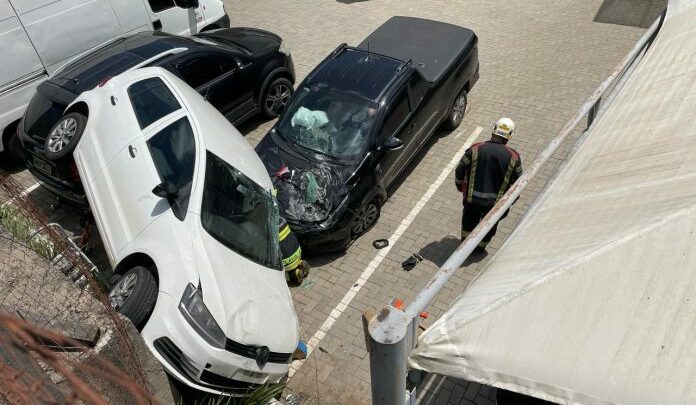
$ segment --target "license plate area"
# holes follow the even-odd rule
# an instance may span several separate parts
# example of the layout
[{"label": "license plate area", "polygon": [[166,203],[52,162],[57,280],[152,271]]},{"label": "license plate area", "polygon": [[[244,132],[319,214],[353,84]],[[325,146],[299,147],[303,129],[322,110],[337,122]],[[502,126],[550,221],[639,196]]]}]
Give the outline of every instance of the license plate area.
[{"label": "license plate area", "polygon": [[34,157],[33,159],[34,167],[38,170],[48,175],[52,175],[53,168],[51,164],[45,160],[38,158],[39,157]]}]

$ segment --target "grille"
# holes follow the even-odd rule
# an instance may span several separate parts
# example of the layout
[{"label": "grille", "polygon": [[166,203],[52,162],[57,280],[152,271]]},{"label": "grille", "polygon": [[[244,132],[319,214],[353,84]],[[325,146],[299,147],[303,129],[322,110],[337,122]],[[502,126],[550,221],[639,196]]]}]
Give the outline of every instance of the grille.
[{"label": "grille", "polygon": [[[241,344],[230,339],[226,339],[225,350],[239,355],[248,358],[255,359],[257,354],[257,350],[261,347]],[[289,363],[292,355],[292,353],[280,353],[271,351],[270,353],[268,362],[285,364]]]},{"label": "grille", "polygon": [[258,384],[250,383],[234,380],[211,372],[207,370],[204,370],[201,375],[200,380],[205,383],[213,386],[227,390],[232,390],[238,393],[244,393],[252,390],[260,386]]},{"label": "grille", "polygon": [[191,359],[186,356],[168,337],[161,337],[154,341],[154,347],[167,361],[167,362],[179,372],[190,379],[194,380],[197,379],[198,371]]}]

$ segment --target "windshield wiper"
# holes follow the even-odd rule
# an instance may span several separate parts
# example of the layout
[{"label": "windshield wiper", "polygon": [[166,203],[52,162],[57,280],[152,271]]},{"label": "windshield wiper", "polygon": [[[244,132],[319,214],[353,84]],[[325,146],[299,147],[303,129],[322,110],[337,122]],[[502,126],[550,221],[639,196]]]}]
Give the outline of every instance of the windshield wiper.
[{"label": "windshield wiper", "polygon": [[274,140],[277,144],[280,138],[282,144],[288,145],[294,152],[293,154],[298,157],[307,162],[310,162],[310,159],[300,150],[298,146],[291,142],[283,135],[277,130],[273,130],[275,131],[271,131],[271,135]]}]

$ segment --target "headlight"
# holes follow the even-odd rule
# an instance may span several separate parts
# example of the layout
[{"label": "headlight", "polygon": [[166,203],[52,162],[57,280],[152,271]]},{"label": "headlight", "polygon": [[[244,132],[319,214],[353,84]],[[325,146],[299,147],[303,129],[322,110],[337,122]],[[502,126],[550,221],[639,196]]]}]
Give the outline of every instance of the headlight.
[{"label": "headlight", "polygon": [[290,56],[291,54],[290,50],[286,42],[282,40],[281,41],[279,48],[279,52],[285,54],[286,56]]},{"label": "headlight", "polygon": [[189,283],[181,299],[179,306],[179,310],[192,327],[211,345],[218,348],[225,348],[226,336],[208,310],[203,301],[202,291],[200,287],[196,288],[194,285]]}]

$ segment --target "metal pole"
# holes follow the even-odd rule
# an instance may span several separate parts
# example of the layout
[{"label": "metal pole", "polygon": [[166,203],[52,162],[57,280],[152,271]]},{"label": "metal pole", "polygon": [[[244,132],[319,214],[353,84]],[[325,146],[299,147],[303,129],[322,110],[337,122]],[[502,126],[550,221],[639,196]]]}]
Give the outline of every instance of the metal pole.
[{"label": "metal pole", "polygon": [[373,404],[394,405],[406,405],[407,397],[406,383],[407,379],[407,362],[408,355],[413,348],[413,341],[410,337],[409,322],[403,311],[388,305],[368,322],[368,350],[370,354],[370,365],[372,397]]},{"label": "metal pole", "polygon": [[664,12],[644,34],[634,47],[608,77],[604,80],[573,117],[564,126],[560,132],[541,153],[528,169],[510,188],[486,216],[453,253],[404,312],[389,305],[382,309],[379,314],[370,320],[366,332],[370,357],[373,404],[403,405],[410,398],[406,390],[407,358],[415,343],[412,328],[419,314],[424,311],[448,280],[460,267],[483,238],[513,204],[530,181],[569,136],[576,127],[595,105],[610,86],[635,59],[656,34],[665,16]]}]

